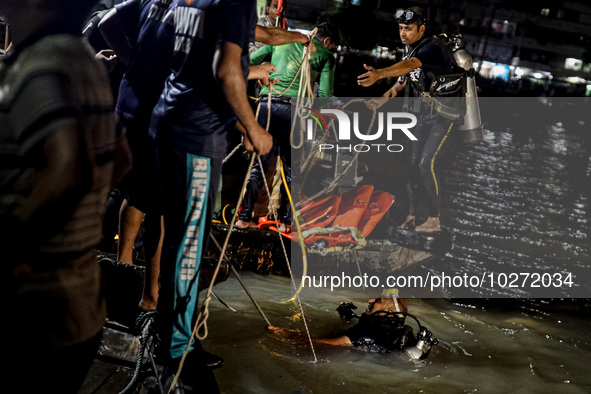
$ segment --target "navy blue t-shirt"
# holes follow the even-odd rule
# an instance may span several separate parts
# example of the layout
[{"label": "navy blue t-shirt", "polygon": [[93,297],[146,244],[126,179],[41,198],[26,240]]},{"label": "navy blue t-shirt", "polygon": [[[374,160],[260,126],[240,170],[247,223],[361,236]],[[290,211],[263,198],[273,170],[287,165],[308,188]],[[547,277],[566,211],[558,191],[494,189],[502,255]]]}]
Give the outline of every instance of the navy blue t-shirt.
[{"label": "navy blue t-shirt", "polygon": [[[420,60],[422,64],[422,67],[415,69],[409,73],[410,80],[415,83],[420,81],[424,73],[431,73],[436,76],[449,74],[453,73],[453,68],[452,64],[456,64],[450,50],[437,40],[433,40],[420,47],[416,53],[411,56]],[[411,46],[411,51],[422,43],[426,38],[424,38]],[[430,84],[429,77],[425,82],[427,88]]]},{"label": "navy blue t-shirt", "polygon": [[166,106],[177,115],[183,115],[199,119],[215,117],[224,123],[232,114],[214,77],[212,63],[217,43],[224,41],[236,44],[242,48],[241,66],[245,81],[249,73],[248,52],[249,43],[254,41],[256,18],[256,0],[179,0],[175,13],[174,22],[175,28],[173,58],[171,64],[171,74],[166,82],[163,96]]},{"label": "navy blue t-shirt", "polygon": [[177,0],[129,0],[116,6],[118,14],[126,24],[133,24],[135,19],[139,29],[137,42],[135,46],[127,69],[120,86],[116,110],[126,120],[135,122],[139,127],[148,128],[152,111],[164,87],[164,83],[170,72],[170,64],[172,53],[174,27],[173,22],[173,12]]}]

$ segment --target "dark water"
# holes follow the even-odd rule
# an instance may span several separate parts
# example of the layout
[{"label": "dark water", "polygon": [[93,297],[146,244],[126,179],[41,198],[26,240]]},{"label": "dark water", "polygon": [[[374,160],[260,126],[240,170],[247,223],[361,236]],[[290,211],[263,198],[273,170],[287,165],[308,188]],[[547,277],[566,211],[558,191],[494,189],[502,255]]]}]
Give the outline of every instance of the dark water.
[{"label": "dark water", "polygon": [[[462,393],[473,392],[496,393],[591,393],[589,319],[591,308],[589,292],[590,246],[591,128],[588,122],[584,125],[585,109],[578,116],[560,117],[566,111],[550,111],[537,106],[527,114],[502,110],[495,106],[482,108],[487,130],[483,141],[477,145],[457,147],[443,165],[444,210],[441,221],[457,234],[456,248],[449,253],[408,272],[430,271],[462,274],[467,271],[504,273],[536,270],[566,273],[572,272],[583,298],[571,299],[541,295],[538,299],[524,298],[528,293],[516,288],[472,291],[471,298],[447,300],[445,291],[431,295],[436,298],[408,300],[409,311],[418,316],[440,341],[426,362],[411,362],[405,354],[374,354],[350,349],[316,348],[317,362],[305,340],[288,342],[265,332],[264,322],[233,277],[216,287],[217,295],[238,310],[234,313],[213,300],[209,322],[209,337],[204,342],[204,347],[226,358],[226,365],[215,373],[223,393],[400,393]],[[295,302],[285,303],[292,293],[289,278],[244,273],[246,283],[272,323],[305,334],[300,311]],[[348,324],[338,318],[335,308],[347,296],[326,291],[317,298],[303,300],[305,317],[313,336],[332,336],[347,328]],[[353,300],[363,310],[368,300]],[[520,107],[514,102],[505,104],[508,108]],[[572,289],[563,291],[563,296],[572,295]]]},{"label": "dark water", "polygon": [[[440,268],[459,273],[463,271],[506,273],[529,273],[534,272],[559,273],[564,276],[571,274],[574,284],[561,290],[529,287],[505,289],[497,287],[488,294],[495,296],[520,296],[534,294],[538,297],[590,297],[591,251],[590,240],[591,228],[590,194],[591,188],[591,123],[583,125],[586,108],[581,101],[575,112],[555,109],[553,116],[545,118],[544,113],[553,109],[534,105],[531,99],[513,99],[508,101],[514,108],[530,108],[534,114],[518,112],[502,112],[496,117],[483,114],[487,129],[482,142],[474,146],[462,147],[447,160],[443,172],[446,193],[442,220],[458,235],[457,248],[440,260]],[[492,115],[499,106],[492,98],[481,103],[481,107]],[[533,117],[533,122],[524,121]],[[558,100],[555,105],[563,105]]]},{"label": "dark water", "polygon": [[[476,392],[491,393],[588,393],[591,389],[591,377],[588,372],[591,361],[591,340],[589,336],[589,302],[565,302],[557,304],[551,301],[466,299],[460,300],[436,299],[408,299],[409,311],[418,316],[422,324],[431,329],[440,342],[425,362],[410,361],[404,353],[377,354],[353,349],[314,347],[318,361],[313,363],[314,357],[305,339],[290,341],[273,336],[264,329],[265,323],[244,294],[237,282],[232,278],[216,287],[216,294],[238,311],[233,312],[212,301],[209,323],[209,336],[203,343],[207,349],[225,358],[226,364],[214,373],[223,393],[454,393]],[[297,303],[282,303],[291,295],[289,278],[245,273],[244,280],[259,302],[271,323],[304,334],[305,330]],[[304,300],[303,309],[312,336],[334,336],[351,325],[339,319],[335,309],[341,299],[327,292],[325,297]],[[367,300],[353,300],[363,310]]]}]

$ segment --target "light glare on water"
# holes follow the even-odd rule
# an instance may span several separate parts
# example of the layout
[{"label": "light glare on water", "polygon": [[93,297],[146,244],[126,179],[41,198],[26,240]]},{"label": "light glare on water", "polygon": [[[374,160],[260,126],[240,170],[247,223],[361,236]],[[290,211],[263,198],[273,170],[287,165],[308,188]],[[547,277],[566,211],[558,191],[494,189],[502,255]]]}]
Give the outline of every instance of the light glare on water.
[{"label": "light glare on water", "polygon": [[[371,353],[360,349],[315,347],[319,362],[315,364],[307,340],[287,341],[272,335],[265,328],[265,324],[234,277],[215,287],[216,295],[239,311],[233,312],[214,301],[210,305],[209,336],[203,343],[206,349],[223,357],[226,365],[215,372],[222,393],[348,393],[407,392],[446,393],[479,392],[491,393],[526,392],[586,393],[591,389],[591,377],[588,373],[591,345],[588,335],[588,321],[582,312],[573,314],[555,309],[545,310],[545,303],[522,300],[478,300],[408,299],[409,312],[417,316],[440,342],[425,362],[410,361],[404,353]],[[284,303],[290,296],[289,278],[242,273],[247,285],[272,324],[306,334],[296,302]],[[312,336],[336,336],[352,325],[339,318],[335,308],[339,302],[351,300],[334,298],[303,299],[305,314]],[[566,308],[573,305],[588,312],[589,305],[574,301],[565,301]],[[367,300],[354,300],[359,314],[366,309]],[[416,323],[407,318],[407,323],[416,331]]]}]

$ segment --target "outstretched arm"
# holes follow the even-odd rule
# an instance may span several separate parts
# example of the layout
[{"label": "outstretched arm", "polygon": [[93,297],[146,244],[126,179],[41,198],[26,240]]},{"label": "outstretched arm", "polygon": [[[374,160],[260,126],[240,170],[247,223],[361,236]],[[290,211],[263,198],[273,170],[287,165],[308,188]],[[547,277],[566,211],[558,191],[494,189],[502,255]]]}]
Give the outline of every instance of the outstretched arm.
[{"label": "outstretched arm", "polygon": [[363,64],[367,72],[359,76],[358,77],[358,85],[365,87],[369,87],[379,80],[389,77],[398,77],[409,73],[417,68],[421,68],[422,64],[420,60],[414,57],[399,62],[389,67],[381,69],[376,69],[370,66]]},{"label": "outstretched arm", "polygon": [[313,40],[310,40],[308,36],[299,32],[291,31],[276,27],[267,27],[256,25],[255,40],[263,43],[267,45],[276,46],[291,43],[299,43],[303,45],[310,45],[310,51],[315,52],[316,50],[315,45]]},{"label": "outstretched arm", "polygon": [[[341,336],[334,338],[313,338],[312,341],[314,343],[335,346],[353,346],[353,345],[348,336]],[[286,338],[302,337],[300,333],[293,333],[280,327],[270,325],[265,327],[275,335]]]},{"label": "outstretched arm", "polygon": [[313,343],[323,344],[327,345],[336,346],[353,346],[352,342],[350,341],[349,337],[345,336],[339,336],[341,337],[331,338],[314,338],[312,339]]},{"label": "outstretched arm", "polygon": [[271,45],[275,46],[295,42],[305,45],[309,42],[308,36],[299,32],[291,31],[276,27],[264,27],[257,24],[255,34],[255,40],[263,43],[267,45]]}]

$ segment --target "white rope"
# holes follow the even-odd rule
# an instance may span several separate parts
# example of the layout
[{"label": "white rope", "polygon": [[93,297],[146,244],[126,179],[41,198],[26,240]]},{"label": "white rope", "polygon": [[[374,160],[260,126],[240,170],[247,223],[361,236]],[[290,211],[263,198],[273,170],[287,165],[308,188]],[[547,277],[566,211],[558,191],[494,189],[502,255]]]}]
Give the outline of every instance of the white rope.
[{"label": "white rope", "polygon": [[[352,167],[359,155],[360,150],[355,152],[352,158],[344,169],[338,174],[335,177],[327,187],[311,196],[298,202],[297,206],[300,206],[306,202],[313,200],[330,193],[334,190],[340,181],[351,167]],[[367,129],[367,136],[372,129],[375,121],[377,112],[374,108],[370,123]],[[355,102],[363,102],[363,99],[353,99],[343,106],[344,109],[349,105]],[[315,154],[315,152],[311,150],[311,155]]]},{"label": "white rope", "polygon": [[[277,208],[273,202],[271,195],[270,189],[265,176],[263,176],[263,180],[265,188],[271,207],[272,213],[276,223],[278,236],[283,250],[295,295],[288,301],[297,300],[306,332],[314,359],[314,362],[318,362],[310,331],[305,317],[305,313],[299,295],[301,288],[296,286],[295,279],[291,267],[291,263],[279,229],[280,225],[278,219]],[[305,248],[301,234],[300,224],[294,216],[296,226],[298,233],[298,243],[301,244],[304,259],[306,259]],[[281,169],[282,181],[287,192],[290,197],[290,201],[295,217],[295,206],[291,200],[289,188],[286,181],[282,161],[281,163]],[[269,130],[270,122],[272,91],[275,90],[271,87],[268,97],[267,122],[266,129]],[[302,64],[309,64],[309,56],[305,57],[307,52],[305,47],[304,54],[304,58],[298,71],[302,70],[303,76],[305,68]],[[288,87],[282,93],[286,92],[293,83],[297,77],[297,72],[296,75]],[[258,161],[261,171],[263,170],[263,165],[259,156]],[[304,260],[304,267],[307,266],[306,260]],[[302,81],[300,81],[300,90],[301,92]],[[309,79],[305,82],[309,84]],[[281,156],[277,159],[281,161]],[[315,36],[316,30],[313,33]]]},{"label": "white rope", "polygon": [[225,164],[243,145],[242,144],[238,144],[227,156],[223,159],[222,164]]},{"label": "white rope", "polygon": [[[193,338],[196,337],[200,340],[204,339],[208,336],[207,320],[209,317],[209,304],[211,300],[213,292],[213,287],[221,266],[222,261],[225,254],[238,212],[236,211],[232,218],[228,232],[225,239],[220,256],[212,277],[210,284],[208,288],[206,297],[199,313],[188,343],[179,364],[177,372],[169,389],[168,393],[171,393],[175,389],[190,348],[193,342]],[[251,158],[241,193],[240,194],[237,206],[240,206],[244,195],[250,172],[254,163],[255,157],[254,153]],[[198,334],[201,329],[203,329],[203,335]]]},{"label": "white rope", "polygon": [[[272,325],[262,309],[258,304],[246,286],[240,275],[231,262],[227,261],[230,267],[232,272],[243,288],[248,296],[251,300],[257,310],[265,321],[266,325]],[[221,253],[222,248],[217,241],[210,231],[210,238],[216,246]],[[224,304],[214,292],[213,294],[218,300]],[[235,312],[237,311],[230,307],[229,308]]]},{"label": "white rope", "polygon": [[[209,304],[211,301],[215,281],[220,270],[234,225],[238,216],[238,211],[237,209],[232,218],[217,264],[207,291],[207,294],[197,318],[192,332],[182,357],[177,371],[169,389],[168,393],[171,393],[175,388],[177,384],[194,337],[203,340],[207,337],[208,333],[207,321],[209,317]],[[254,162],[256,154],[252,154],[237,204],[237,207],[241,205],[246,189],[249,178]],[[266,130],[268,131],[270,123],[271,94],[274,89],[271,84],[268,99],[268,106],[267,125]],[[309,65],[309,54],[306,59],[306,55],[309,51],[309,46],[304,49],[304,60],[300,66],[300,70],[305,67],[301,66],[305,63]],[[316,356],[307,324],[304,320],[304,322],[312,348],[315,362],[317,362]],[[289,89],[293,84],[297,77],[297,73],[293,80],[283,93]],[[260,111],[260,106],[259,104],[254,118],[257,119]],[[237,147],[225,158],[227,159],[239,148]],[[304,318],[304,312],[300,301],[299,305],[302,313],[302,317]],[[265,184],[268,195],[269,189],[265,178]],[[284,252],[287,258],[287,252],[282,242]],[[294,282],[293,276],[290,269],[290,276]],[[203,334],[199,334],[200,330],[203,330]],[[289,260],[288,261],[288,267],[290,267]],[[282,234],[279,234],[280,239]]]},{"label": "white rope", "polygon": [[[310,60],[313,52],[311,50],[311,45],[305,46],[303,51],[302,60],[294,77],[288,86],[282,91],[277,91],[271,86],[269,90],[269,108],[271,101],[271,95],[274,94],[281,95],[287,92],[295,82],[300,74],[301,74],[296,103],[294,120],[293,121],[290,134],[290,144],[295,149],[299,149],[303,144],[303,129],[300,124],[300,139],[299,144],[295,145],[293,137],[297,118],[303,116],[303,111],[304,107],[310,107],[313,102],[313,90],[311,80]],[[308,34],[309,42],[311,43],[316,35],[318,30],[317,27]],[[270,115],[268,115],[268,120],[270,119]]]},{"label": "white rope", "polygon": [[[263,177],[265,186],[269,200],[271,201],[271,205],[277,228],[281,245],[286,259],[287,265],[291,280],[295,293],[294,297],[288,301],[295,299],[297,300],[299,306],[306,332],[314,358],[314,362],[318,362],[310,331],[306,320],[304,311],[299,294],[300,290],[296,285],[289,258],[280,232],[279,231],[279,223],[277,217],[277,209],[271,200],[271,196],[269,187],[265,177]],[[283,165],[281,165],[282,176],[282,180],[287,193],[290,193],[285,178],[283,170]],[[299,223],[297,222],[297,218],[294,218],[299,232],[298,243],[303,242],[303,238],[299,229]],[[259,164],[262,169],[262,164],[259,156]],[[292,209],[296,209],[292,202]],[[303,251],[305,258],[305,247]],[[305,271],[302,275],[306,275]],[[295,217],[295,210],[294,215]]]}]

